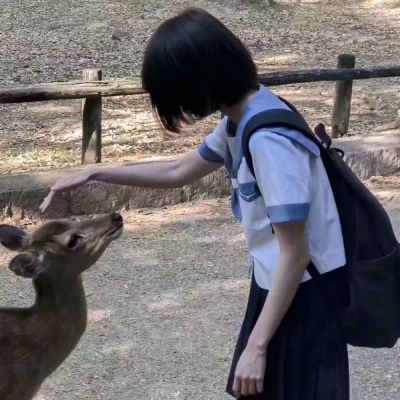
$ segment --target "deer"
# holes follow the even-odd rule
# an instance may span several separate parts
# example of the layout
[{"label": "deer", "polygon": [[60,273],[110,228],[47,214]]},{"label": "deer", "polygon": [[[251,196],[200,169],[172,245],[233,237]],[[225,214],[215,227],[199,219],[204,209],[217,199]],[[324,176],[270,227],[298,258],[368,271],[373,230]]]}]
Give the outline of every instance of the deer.
[{"label": "deer", "polygon": [[18,253],[9,263],[8,268],[20,277],[31,279],[37,296],[35,302],[30,308],[0,308],[0,400],[31,400],[38,392],[43,383],[69,356],[80,340],[86,329],[87,321],[87,304],[81,274],[96,263],[110,243],[121,236],[123,229],[123,217],[118,213],[110,213],[96,218],[79,221],[67,220],[52,220],[45,223],[31,233],[11,225],[0,225],[0,243],[8,249]]}]

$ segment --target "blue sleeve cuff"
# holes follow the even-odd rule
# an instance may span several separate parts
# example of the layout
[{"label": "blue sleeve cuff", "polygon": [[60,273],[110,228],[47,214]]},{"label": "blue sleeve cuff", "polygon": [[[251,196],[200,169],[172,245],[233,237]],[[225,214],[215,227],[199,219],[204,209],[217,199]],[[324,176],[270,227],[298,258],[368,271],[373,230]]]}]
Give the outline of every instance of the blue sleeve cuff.
[{"label": "blue sleeve cuff", "polygon": [[208,146],[205,141],[199,146],[198,151],[201,157],[210,162],[218,163],[222,164],[224,163],[224,159],[218,154],[208,147]]},{"label": "blue sleeve cuff", "polygon": [[296,221],[307,221],[308,219],[310,208],[310,203],[295,203],[293,204],[287,204],[267,207],[267,213],[271,223],[295,222]]}]

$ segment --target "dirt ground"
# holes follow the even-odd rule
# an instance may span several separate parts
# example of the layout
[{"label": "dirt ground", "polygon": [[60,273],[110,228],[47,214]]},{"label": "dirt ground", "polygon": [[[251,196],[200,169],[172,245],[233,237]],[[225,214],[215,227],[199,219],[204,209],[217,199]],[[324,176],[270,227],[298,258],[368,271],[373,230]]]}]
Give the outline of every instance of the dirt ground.
[{"label": "dirt ground", "polygon": [[[347,52],[356,54],[358,66],[399,65],[400,43],[398,36],[400,25],[400,0],[277,0],[277,7],[271,8],[266,5],[254,5],[252,1],[226,0],[213,1],[161,0],[102,0],[82,2],[75,0],[56,2],[49,0],[20,0],[17,6],[14,0],[0,0],[0,86],[53,81],[79,80],[84,68],[103,68],[104,79],[130,77],[139,75],[144,46],[154,29],[167,17],[190,5],[203,7],[221,19],[243,40],[253,54],[261,72],[277,70],[312,68],[335,68],[338,54]],[[80,163],[81,126],[80,101],[63,101],[0,106],[0,172],[9,172],[68,167]],[[181,154],[198,145],[217,120],[217,116],[195,126],[179,137],[167,138],[158,128],[150,111],[146,97],[134,97],[104,99],[103,162],[132,160],[153,155]],[[354,89],[350,134],[370,134],[375,128],[393,120],[400,105],[400,79],[380,79],[356,82]],[[281,87],[276,91],[292,100],[302,110],[311,124],[322,121],[329,126],[333,100],[334,83],[317,83]],[[124,32],[122,40],[113,40],[111,35],[117,31]]]},{"label": "dirt ground", "polygon": [[[89,311],[88,329],[78,346],[57,372],[46,381],[36,400],[57,400],[88,399],[92,400],[181,399],[217,400],[228,399],[224,392],[226,379],[236,339],[244,313],[249,286],[246,249],[240,227],[231,217],[227,199],[205,201],[160,209],[131,211],[124,213],[126,228],[124,235],[110,247],[98,263],[84,275]],[[399,348],[387,350],[351,349],[350,354],[352,389],[352,400],[374,400],[395,399],[400,396],[400,367]],[[1,291],[0,302],[2,306],[27,306],[33,301],[31,283],[15,276],[5,267],[12,253],[1,249],[0,254],[3,260],[0,270]],[[400,180],[396,178],[374,178],[368,183],[390,212],[397,234],[400,235]],[[28,229],[33,229],[38,224],[35,220]]]}]

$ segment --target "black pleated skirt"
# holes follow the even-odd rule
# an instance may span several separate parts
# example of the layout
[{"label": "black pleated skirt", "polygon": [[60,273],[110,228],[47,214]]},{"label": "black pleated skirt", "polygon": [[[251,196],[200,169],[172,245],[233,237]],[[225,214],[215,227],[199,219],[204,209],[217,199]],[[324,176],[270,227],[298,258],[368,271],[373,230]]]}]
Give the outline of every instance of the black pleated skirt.
[{"label": "black pleated skirt", "polygon": [[[264,394],[245,398],[256,400],[349,400],[349,375],[347,345],[341,336],[335,320],[333,310],[345,306],[348,301],[348,295],[344,283],[344,268],[343,267],[301,284],[297,293],[289,309],[269,345],[267,353],[267,366],[264,381]],[[248,339],[264,305],[268,292],[257,285],[253,276],[246,313],[237,343],[230,372],[226,390],[230,395],[234,396],[232,388],[236,366],[240,356],[247,345]]]}]

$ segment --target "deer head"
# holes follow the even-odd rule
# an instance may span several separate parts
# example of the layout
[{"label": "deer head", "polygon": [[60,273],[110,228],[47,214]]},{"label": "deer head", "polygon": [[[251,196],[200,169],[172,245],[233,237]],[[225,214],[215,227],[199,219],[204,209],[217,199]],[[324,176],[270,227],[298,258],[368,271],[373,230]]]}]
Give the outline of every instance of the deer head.
[{"label": "deer head", "polygon": [[19,252],[9,263],[9,268],[19,276],[38,280],[51,278],[66,279],[77,276],[93,265],[99,258],[110,243],[121,236],[123,229],[123,220],[121,214],[113,213],[96,218],[78,222],[69,220],[56,220],[46,223],[30,234],[19,228],[9,225],[0,225],[0,243],[8,249]]}]

